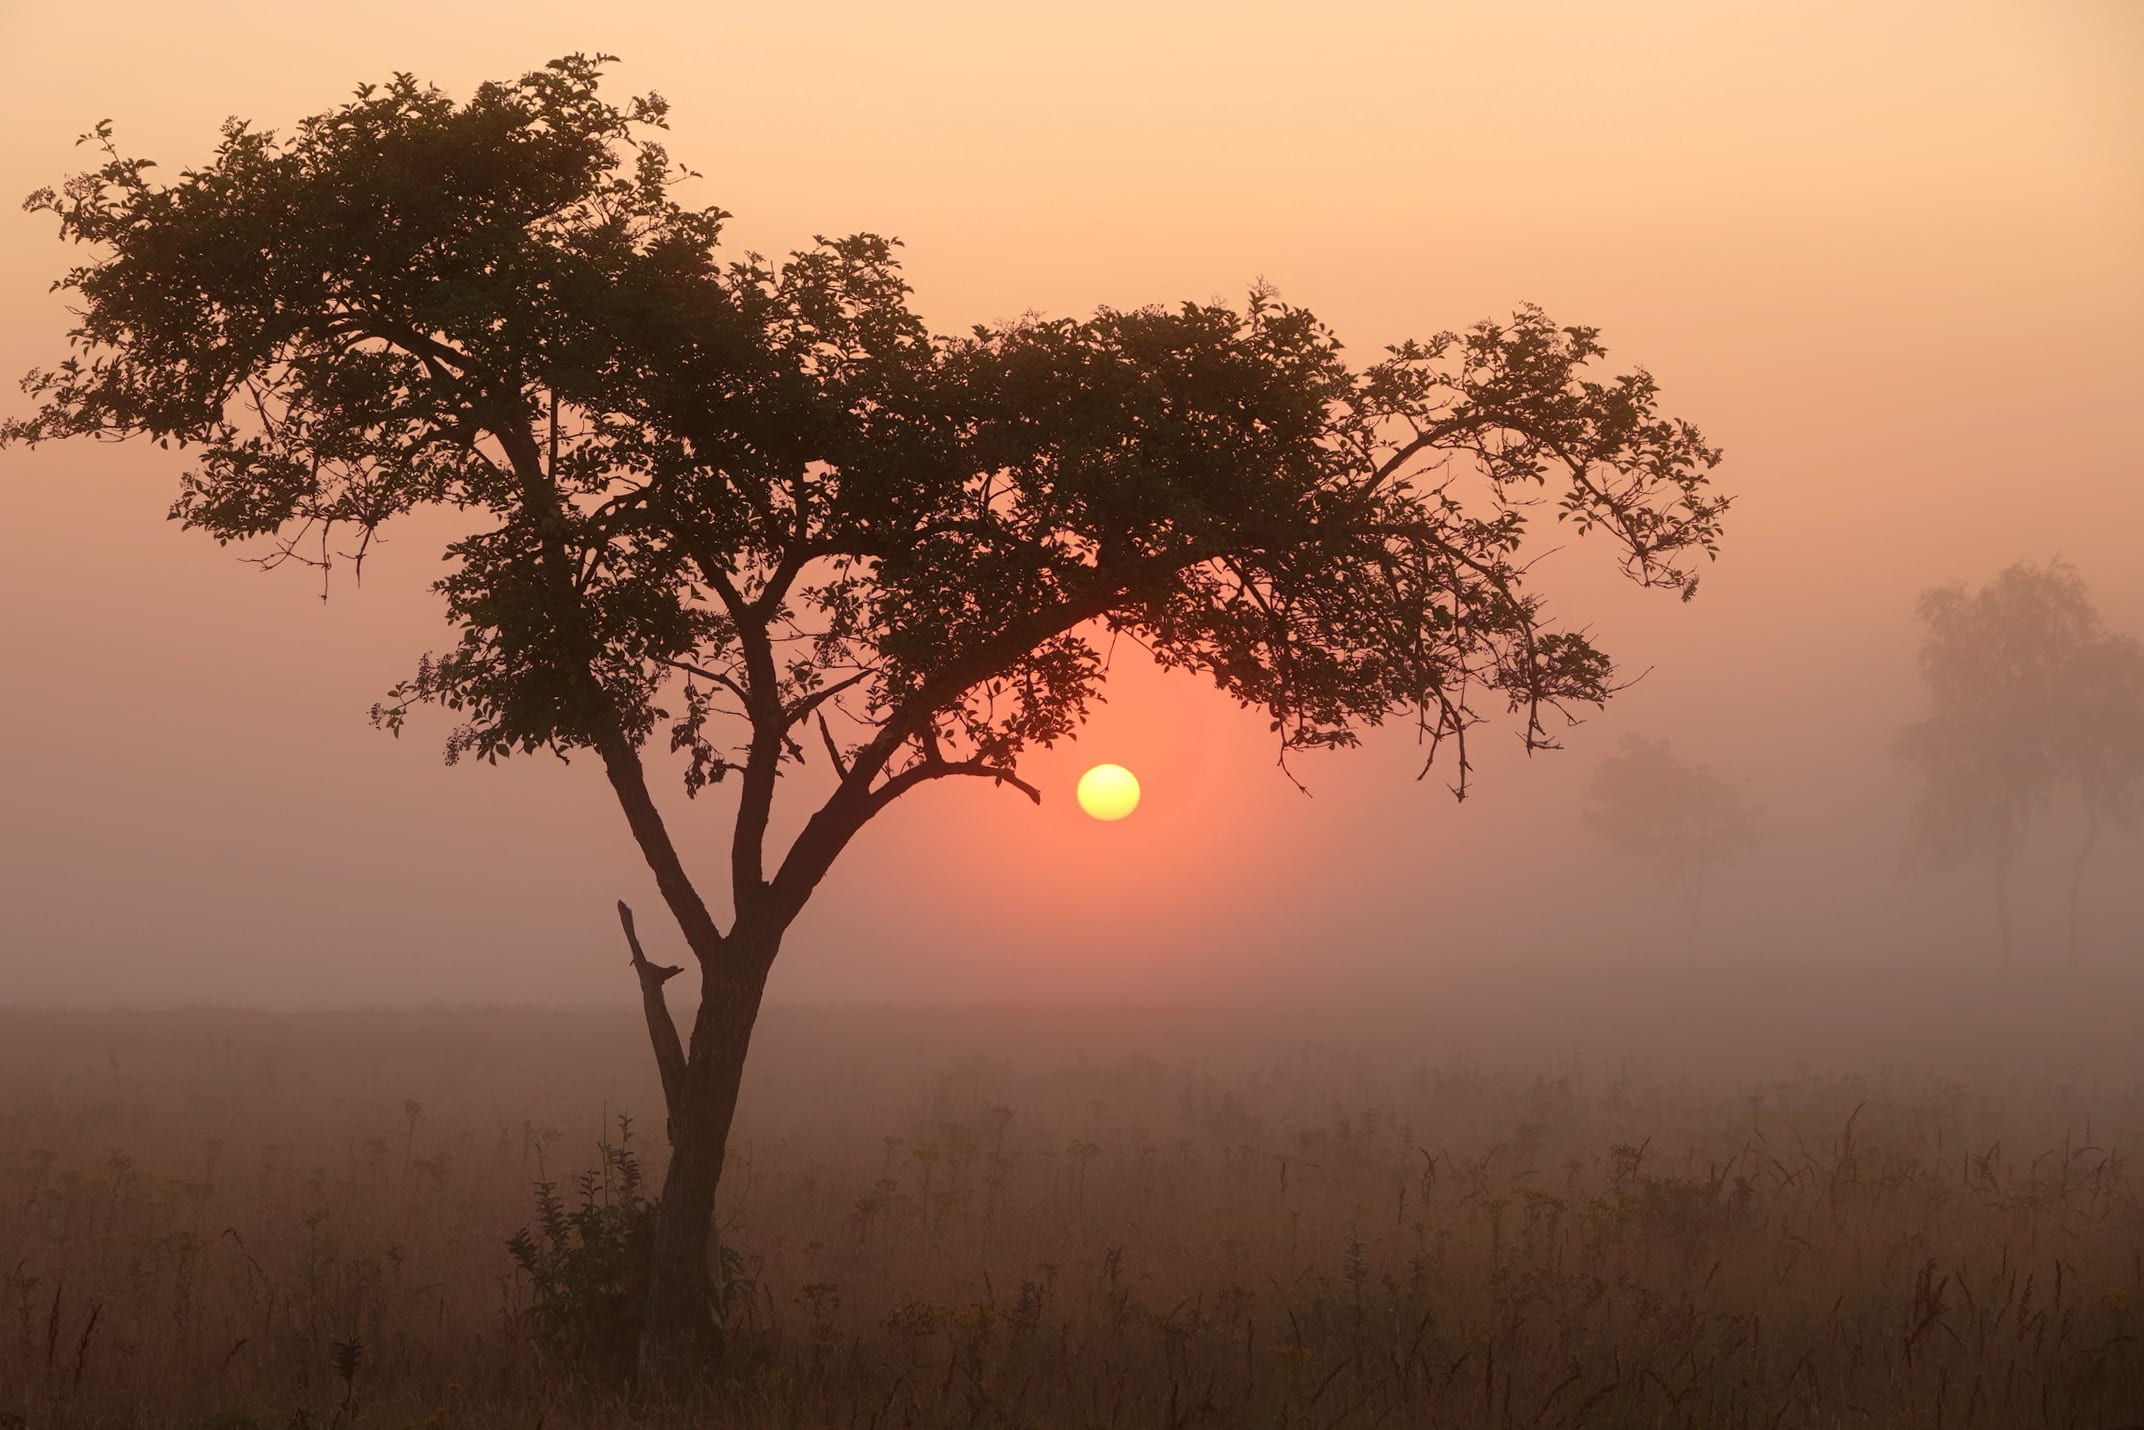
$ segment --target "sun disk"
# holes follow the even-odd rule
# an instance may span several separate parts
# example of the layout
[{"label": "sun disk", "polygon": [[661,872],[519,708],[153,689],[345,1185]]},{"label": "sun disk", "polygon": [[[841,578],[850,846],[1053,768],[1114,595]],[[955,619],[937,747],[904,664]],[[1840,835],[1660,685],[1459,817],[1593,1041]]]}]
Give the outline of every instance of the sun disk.
[{"label": "sun disk", "polygon": [[1081,777],[1077,787],[1077,800],[1083,810],[1098,820],[1117,821],[1132,813],[1140,801],[1141,792],[1138,780],[1128,769],[1116,764],[1103,764],[1092,768]]}]

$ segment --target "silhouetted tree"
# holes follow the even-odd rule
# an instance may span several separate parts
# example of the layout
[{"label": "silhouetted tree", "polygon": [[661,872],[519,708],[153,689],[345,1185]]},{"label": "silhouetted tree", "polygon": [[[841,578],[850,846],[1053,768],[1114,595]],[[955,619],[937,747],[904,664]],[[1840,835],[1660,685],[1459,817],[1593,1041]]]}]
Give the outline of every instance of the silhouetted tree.
[{"label": "silhouetted tree", "polygon": [[1754,841],[1758,808],[1735,787],[1709,771],[1683,761],[1664,740],[1628,736],[1596,769],[1586,791],[1583,823],[1619,854],[1646,862],[1681,895],[1689,941],[1695,947],[1706,878],[1712,869],[1742,858]]},{"label": "silhouetted tree", "polygon": [[[1112,311],[934,337],[911,310],[889,241],[868,235],[821,241],[780,263],[714,255],[724,213],[680,204],[653,95],[617,108],[597,96],[603,57],[574,56],[458,104],[404,74],[280,135],[232,120],[209,163],[162,184],[97,130],[103,166],[33,200],[94,256],[62,280],[77,305],[71,358],[26,380],[41,406],[0,440],[147,436],[192,452],[172,515],[220,541],[261,540],[267,561],[332,565],[413,508],[449,507],[469,522],[437,587],[461,635],[373,712],[393,732],[425,701],[458,713],[447,757],[593,752],[699,968],[698,1010],[682,1042],[661,995],[669,970],[633,950],[674,1141],[655,1233],[640,1374],[664,1382],[720,1344],[706,1279],[711,1210],[753,1022],[783,935],[851,838],[893,801],[941,777],[985,778],[1041,798],[1016,769],[1022,752],[1073,732],[1105,677],[1092,635],[1120,630],[1268,714],[1282,752],[1356,743],[1361,729],[1401,715],[1455,750],[1464,792],[1467,731],[1496,706],[1516,714],[1529,749],[1550,745],[1549,715],[1609,695],[1611,663],[1582,633],[1550,627],[1518,554],[1534,508],[1608,537],[1636,581],[1691,593],[1690,558],[1713,553],[1726,501],[1707,490],[1718,456],[1690,425],[1661,416],[1647,374],[1598,375],[1595,330],[1554,325],[1538,311],[1400,346],[1358,372],[1312,315],[1259,290],[1246,305]],[[685,866],[648,786],[649,740],[678,754],[687,795],[726,781],[736,793],[724,928]],[[816,805],[786,850],[768,850],[769,815],[780,791]]]},{"label": "silhouetted tree", "polygon": [[1926,633],[1918,661],[1933,711],[1901,732],[1899,750],[1920,777],[1921,789],[1909,826],[1909,851],[1939,869],[1985,858],[1989,866],[2000,956],[2007,962],[2015,949],[2010,887],[2014,865],[2036,816],[2064,786],[2078,798],[2086,832],[2070,866],[2068,939],[2073,962],[2078,955],[2081,890],[2085,866],[2106,824],[2128,825],[2135,790],[2144,772],[2144,654],[2132,639],[2107,632],[2075,567],[2057,560],[2045,566],[2016,563],[1975,592],[1957,584],[1928,590],[1918,604]]},{"label": "silhouetted tree", "polygon": [[2096,612],[2093,629],[2074,652],[2061,674],[2052,710],[2052,754],[2056,775],[2077,799],[2083,830],[2072,856],[2067,890],[2068,950],[2072,966],[2082,961],[2081,912],[2085,870],[2107,828],[2133,833],[2137,826],[2139,787],[2144,784],[2144,651],[2135,638],[2098,629]]}]

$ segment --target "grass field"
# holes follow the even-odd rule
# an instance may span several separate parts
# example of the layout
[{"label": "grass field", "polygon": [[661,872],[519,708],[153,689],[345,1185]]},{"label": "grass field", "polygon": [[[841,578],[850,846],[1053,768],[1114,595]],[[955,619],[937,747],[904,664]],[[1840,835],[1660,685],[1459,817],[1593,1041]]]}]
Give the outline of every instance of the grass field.
[{"label": "grass field", "polygon": [[1377,1015],[775,1009],[765,1021],[721,1203],[736,1374],[692,1406],[637,1407],[533,1330],[531,1286],[504,1241],[535,1218],[534,1183],[573,1184],[628,1112],[652,1176],[663,1154],[651,1069],[630,1016],[587,1013],[0,1013],[0,1424],[30,1426],[590,1426],[634,1423],[811,1426],[2059,1426],[2104,1430],[2144,1423],[2144,1205],[2129,1160],[2144,1136],[2138,979],[1757,981],[1720,974],[1539,984],[1513,973],[1462,980],[1429,1011]]}]

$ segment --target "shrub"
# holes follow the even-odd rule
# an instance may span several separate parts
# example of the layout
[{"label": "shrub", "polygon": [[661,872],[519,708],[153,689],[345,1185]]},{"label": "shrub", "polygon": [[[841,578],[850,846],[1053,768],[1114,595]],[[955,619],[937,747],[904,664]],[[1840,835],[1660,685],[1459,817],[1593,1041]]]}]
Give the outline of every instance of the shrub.
[{"label": "shrub", "polygon": [[601,1164],[576,1178],[578,1205],[568,1207],[551,1180],[536,1183],[537,1226],[520,1228],[505,1243],[515,1263],[529,1279],[533,1299],[522,1320],[543,1354],[555,1364],[602,1378],[623,1378],[630,1370],[642,1319],[652,1231],[659,1200],[646,1196],[629,1117],[621,1116],[619,1143],[600,1142]]}]

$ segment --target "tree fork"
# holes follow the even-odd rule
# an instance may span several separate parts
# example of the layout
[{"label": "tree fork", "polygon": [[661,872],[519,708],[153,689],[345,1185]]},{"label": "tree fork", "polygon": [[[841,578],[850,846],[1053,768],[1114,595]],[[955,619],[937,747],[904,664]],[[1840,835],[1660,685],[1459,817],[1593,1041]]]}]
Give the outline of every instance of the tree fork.
[{"label": "tree fork", "polygon": [[645,956],[636,933],[632,909],[621,899],[616,906],[630,951],[630,961],[641,987],[646,1022],[663,1089],[666,1108],[666,1135],[674,1144],[686,1063],[684,1051],[664,997],[663,984],[683,970],[678,966],[653,964]]}]

